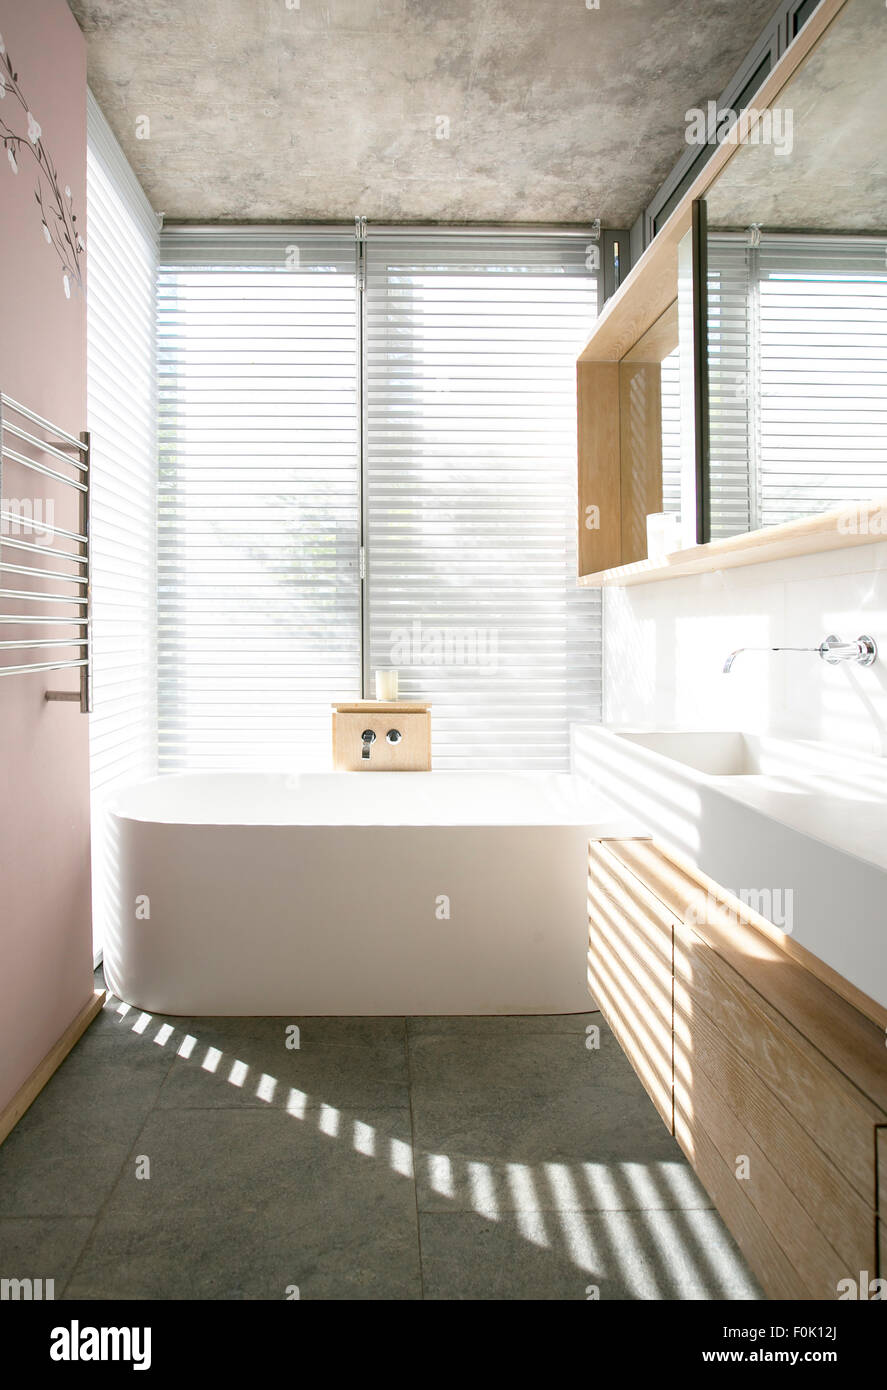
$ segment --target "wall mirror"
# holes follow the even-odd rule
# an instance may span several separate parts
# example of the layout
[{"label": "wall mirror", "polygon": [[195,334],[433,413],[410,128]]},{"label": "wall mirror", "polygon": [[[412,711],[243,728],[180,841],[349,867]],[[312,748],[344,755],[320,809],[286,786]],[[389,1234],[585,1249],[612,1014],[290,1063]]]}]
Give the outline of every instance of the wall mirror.
[{"label": "wall mirror", "polygon": [[855,503],[887,494],[887,145],[883,138],[887,93],[887,11],[882,0],[849,0],[758,126],[750,131],[706,192],[706,338],[707,414],[702,445],[704,539],[716,540],[843,508],[851,526]]}]

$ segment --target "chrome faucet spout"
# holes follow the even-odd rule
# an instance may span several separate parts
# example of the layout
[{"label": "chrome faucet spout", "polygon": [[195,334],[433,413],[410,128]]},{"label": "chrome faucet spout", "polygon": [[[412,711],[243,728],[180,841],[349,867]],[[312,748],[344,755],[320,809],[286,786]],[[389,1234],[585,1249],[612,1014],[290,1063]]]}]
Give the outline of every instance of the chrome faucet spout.
[{"label": "chrome faucet spout", "polygon": [[736,649],[726,657],[723,667],[723,673],[730,673],[738,655],[747,651],[778,652],[787,651],[817,653],[827,664],[836,665],[850,660],[864,667],[871,666],[877,658],[877,645],[871,637],[863,635],[853,642],[843,642],[834,635],[829,635],[816,647],[788,647],[780,646]]},{"label": "chrome faucet spout", "polygon": [[820,652],[822,648],[816,647],[745,647],[737,649],[730,653],[724,662],[723,673],[729,673],[738,655],[748,651],[769,652],[791,651],[798,652]]},{"label": "chrome faucet spout", "polygon": [[362,747],[361,750],[361,760],[369,760],[371,753],[371,747],[376,738],[375,731],[368,729],[363,731],[361,738]]}]

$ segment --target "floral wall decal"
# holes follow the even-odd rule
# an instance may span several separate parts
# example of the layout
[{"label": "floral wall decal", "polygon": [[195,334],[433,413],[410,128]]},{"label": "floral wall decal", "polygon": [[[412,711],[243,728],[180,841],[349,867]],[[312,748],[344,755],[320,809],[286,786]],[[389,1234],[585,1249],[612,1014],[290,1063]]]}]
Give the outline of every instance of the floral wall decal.
[{"label": "floral wall decal", "polygon": [[61,188],[55,166],[42,141],[42,128],[27,103],[3,39],[0,33],[0,102],[12,98],[13,106],[17,103],[26,119],[26,134],[20,134],[4,119],[6,111],[0,117],[0,135],[12,173],[17,175],[23,159],[31,157],[35,160],[38,173],[35,199],[39,210],[43,237],[57,254],[62,266],[62,282],[65,295],[70,298],[72,285],[81,290],[83,286],[83,261],[85,245],[77,226],[70,187]]}]

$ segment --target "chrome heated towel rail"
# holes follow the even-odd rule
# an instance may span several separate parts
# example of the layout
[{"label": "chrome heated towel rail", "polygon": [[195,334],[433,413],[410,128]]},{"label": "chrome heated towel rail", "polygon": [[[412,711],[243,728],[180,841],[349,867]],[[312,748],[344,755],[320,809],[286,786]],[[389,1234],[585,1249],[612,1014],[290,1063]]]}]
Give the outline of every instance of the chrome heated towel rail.
[{"label": "chrome heated towel rail", "polygon": [[[77,691],[45,691],[46,700],[79,700],[81,711],[88,714],[92,707],[90,672],[91,652],[90,513],[90,443],[87,431],[76,437],[0,392],[0,642],[0,677],[78,668],[81,688]],[[36,514],[44,499],[29,499],[26,504],[6,496],[4,464],[10,463],[77,491],[79,502],[79,530],[71,530],[55,524],[52,503],[47,499],[48,517]],[[2,654],[6,652],[38,653],[35,659],[2,665]],[[27,635],[8,637],[18,629],[27,629]],[[21,604],[23,611],[7,611]]]}]

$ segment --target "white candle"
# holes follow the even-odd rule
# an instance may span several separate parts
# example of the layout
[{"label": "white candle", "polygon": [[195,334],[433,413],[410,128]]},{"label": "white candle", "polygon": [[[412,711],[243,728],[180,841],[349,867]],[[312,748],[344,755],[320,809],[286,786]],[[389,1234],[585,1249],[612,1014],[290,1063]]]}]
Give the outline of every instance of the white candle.
[{"label": "white candle", "polygon": [[398,697],[398,670],[376,670],[375,675],[375,687],[377,701],[396,701]]},{"label": "white candle", "polygon": [[671,513],[651,513],[646,518],[648,560],[652,561],[661,560],[680,548],[680,522],[678,517]]}]

